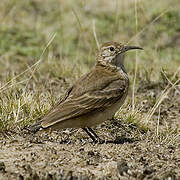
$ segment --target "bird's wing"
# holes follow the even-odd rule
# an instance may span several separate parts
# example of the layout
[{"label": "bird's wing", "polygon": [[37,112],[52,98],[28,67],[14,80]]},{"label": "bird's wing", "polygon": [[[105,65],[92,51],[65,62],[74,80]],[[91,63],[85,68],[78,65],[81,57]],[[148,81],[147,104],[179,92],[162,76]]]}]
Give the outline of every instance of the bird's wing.
[{"label": "bird's wing", "polygon": [[[121,79],[116,76],[115,76],[109,80],[108,79],[100,81],[99,82],[103,83],[102,88],[97,87],[97,85],[93,86],[92,87],[90,83],[88,88],[87,90],[84,86],[85,91],[77,93],[78,92],[78,88],[77,87],[73,87],[69,92],[68,97],[54,108],[42,119],[42,123],[41,124],[43,128],[46,128],[51,126],[62,121],[80,116],[94,111],[98,109],[102,110],[120,100],[127,90],[128,86],[126,81],[123,78]],[[81,78],[80,81],[78,82],[81,82]]]}]

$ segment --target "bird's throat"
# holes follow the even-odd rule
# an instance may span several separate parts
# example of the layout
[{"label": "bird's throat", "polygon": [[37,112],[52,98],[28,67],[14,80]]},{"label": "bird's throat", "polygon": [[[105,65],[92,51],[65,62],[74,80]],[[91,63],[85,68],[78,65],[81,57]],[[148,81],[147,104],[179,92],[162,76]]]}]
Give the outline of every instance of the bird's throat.
[{"label": "bird's throat", "polygon": [[124,54],[120,54],[115,57],[112,62],[112,64],[116,66],[117,69],[122,69],[124,73],[125,72],[126,74],[126,68],[125,70],[124,62],[125,54],[123,53]]},{"label": "bird's throat", "polygon": [[96,65],[96,66],[105,67],[107,69],[111,69],[113,71],[121,70],[125,73],[127,74],[126,71],[124,64],[124,55],[125,57],[124,53],[122,54],[120,54],[110,60],[111,61],[104,60],[104,58],[100,57],[99,57],[97,62]]}]

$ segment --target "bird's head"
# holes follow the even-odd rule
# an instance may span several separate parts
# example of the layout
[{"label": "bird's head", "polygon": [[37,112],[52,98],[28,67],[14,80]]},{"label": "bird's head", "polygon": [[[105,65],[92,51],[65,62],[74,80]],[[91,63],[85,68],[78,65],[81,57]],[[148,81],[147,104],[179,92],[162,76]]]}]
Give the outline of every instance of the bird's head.
[{"label": "bird's head", "polygon": [[99,52],[97,61],[102,62],[107,64],[107,63],[117,67],[118,68],[122,66],[123,66],[124,60],[124,56],[125,52],[133,49],[141,49],[142,51],[142,48],[136,46],[132,46],[124,45],[120,43],[114,42],[108,42],[104,44],[101,47]]}]

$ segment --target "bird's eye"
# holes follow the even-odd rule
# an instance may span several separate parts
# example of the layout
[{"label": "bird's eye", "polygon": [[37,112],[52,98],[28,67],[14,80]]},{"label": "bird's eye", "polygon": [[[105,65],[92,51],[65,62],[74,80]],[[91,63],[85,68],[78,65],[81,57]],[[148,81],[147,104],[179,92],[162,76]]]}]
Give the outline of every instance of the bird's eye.
[{"label": "bird's eye", "polygon": [[115,50],[114,47],[111,46],[110,49],[110,51],[114,51]]}]

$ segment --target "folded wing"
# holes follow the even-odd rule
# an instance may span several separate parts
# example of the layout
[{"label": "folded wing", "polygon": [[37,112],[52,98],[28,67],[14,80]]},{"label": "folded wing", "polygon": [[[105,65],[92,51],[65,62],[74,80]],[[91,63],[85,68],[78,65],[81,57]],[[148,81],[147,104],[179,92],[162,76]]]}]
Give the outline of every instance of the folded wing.
[{"label": "folded wing", "polygon": [[72,89],[77,87],[72,87],[67,93],[66,98],[53,109],[42,119],[42,123],[41,124],[43,128],[46,128],[51,126],[62,121],[80,116],[94,111],[98,109],[98,110],[102,110],[112,105],[121,99],[128,87],[127,84],[124,79],[120,79],[116,77],[113,79],[111,79],[111,83],[108,79],[106,84],[103,80],[103,84],[104,82],[102,89],[95,86],[92,88],[88,89],[82,93],[77,93],[76,89]]}]

